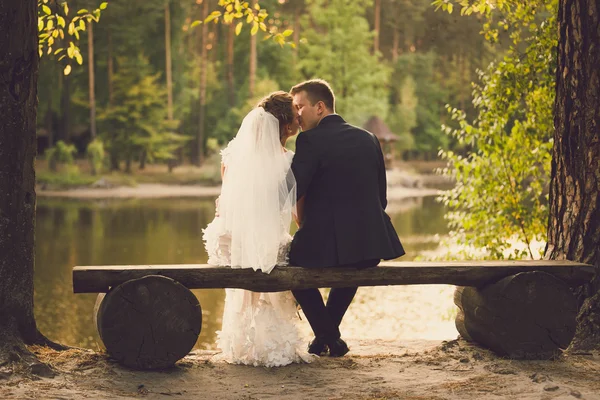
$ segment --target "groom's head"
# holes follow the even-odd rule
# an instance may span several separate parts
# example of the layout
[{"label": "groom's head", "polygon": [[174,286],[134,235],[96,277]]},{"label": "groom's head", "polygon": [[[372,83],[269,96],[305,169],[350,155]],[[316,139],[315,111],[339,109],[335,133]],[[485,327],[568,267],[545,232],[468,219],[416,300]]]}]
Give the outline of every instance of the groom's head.
[{"label": "groom's head", "polygon": [[325,80],[319,79],[313,79],[301,83],[294,86],[290,92],[294,99],[294,104],[298,111],[298,118],[302,130],[308,130],[314,128],[318,125],[322,118],[335,112],[335,97],[333,91],[330,86]]}]

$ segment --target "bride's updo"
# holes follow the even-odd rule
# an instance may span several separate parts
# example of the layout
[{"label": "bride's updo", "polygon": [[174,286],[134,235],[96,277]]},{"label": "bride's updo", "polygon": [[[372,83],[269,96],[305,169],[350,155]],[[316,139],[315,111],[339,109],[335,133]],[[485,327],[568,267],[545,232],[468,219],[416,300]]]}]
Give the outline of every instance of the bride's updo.
[{"label": "bride's updo", "polygon": [[283,141],[287,136],[283,129],[285,125],[292,123],[294,119],[293,106],[293,98],[289,93],[282,91],[276,91],[265,97],[259,102],[258,106],[263,108],[278,119],[280,128],[280,137]]}]

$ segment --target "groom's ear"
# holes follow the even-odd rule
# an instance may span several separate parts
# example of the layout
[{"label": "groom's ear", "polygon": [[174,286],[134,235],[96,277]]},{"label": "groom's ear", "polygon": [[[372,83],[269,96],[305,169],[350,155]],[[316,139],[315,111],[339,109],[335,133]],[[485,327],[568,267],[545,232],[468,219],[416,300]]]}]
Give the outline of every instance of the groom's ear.
[{"label": "groom's ear", "polygon": [[319,113],[322,113],[326,111],[326,107],[323,101],[318,101],[317,105],[317,109]]}]

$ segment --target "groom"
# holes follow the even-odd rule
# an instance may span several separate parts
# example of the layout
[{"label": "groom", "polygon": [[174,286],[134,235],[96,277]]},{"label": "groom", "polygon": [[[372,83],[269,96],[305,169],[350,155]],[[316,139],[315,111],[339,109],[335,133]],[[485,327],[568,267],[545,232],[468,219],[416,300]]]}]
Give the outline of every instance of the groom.
[{"label": "groom", "polygon": [[[332,89],[325,80],[315,79],[298,84],[291,89],[302,133],[298,134],[292,168],[297,182],[298,204],[300,227],[293,239],[290,252],[290,265],[311,268],[347,267],[364,268],[377,266],[381,259],[393,259],[406,254],[385,210],[387,204],[386,189],[386,174],[383,155],[378,140],[371,133],[346,123],[342,117],[335,113],[335,99]],[[315,339],[309,344],[308,352],[319,355],[328,350],[330,356],[342,356],[350,350],[340,336],[339,325],[356,292],[358,287],[331,288],[326,306],[318,289],[293,290],[294,296],[302,308],[315,334]]]}]

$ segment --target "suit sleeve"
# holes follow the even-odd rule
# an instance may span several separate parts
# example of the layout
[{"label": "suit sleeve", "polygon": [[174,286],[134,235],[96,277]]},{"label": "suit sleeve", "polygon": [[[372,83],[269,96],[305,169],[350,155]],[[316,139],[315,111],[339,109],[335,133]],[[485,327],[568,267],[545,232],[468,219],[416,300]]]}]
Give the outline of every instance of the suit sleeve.
[{"label": "suit sleeve", "polygon": [[386,173],[385,162],[382,150],[378,139],[373,135],[373,139],[376,144],[378,152],[379,164],[378,181],[379,191],[379,195],[382,208],[385,209],[387,205],[387,180]]},{"label": "suit sleeve", "polygon": [[305,195],[307,190],[318,167],[318,157],[306,134],[300,133],[297,138],[296,143],[296,151],[292,163],[292,171],[295,177],[297,185],[297,198],[300,199]]}]

